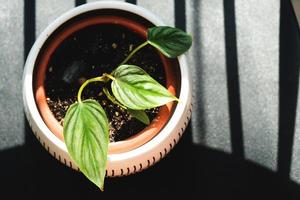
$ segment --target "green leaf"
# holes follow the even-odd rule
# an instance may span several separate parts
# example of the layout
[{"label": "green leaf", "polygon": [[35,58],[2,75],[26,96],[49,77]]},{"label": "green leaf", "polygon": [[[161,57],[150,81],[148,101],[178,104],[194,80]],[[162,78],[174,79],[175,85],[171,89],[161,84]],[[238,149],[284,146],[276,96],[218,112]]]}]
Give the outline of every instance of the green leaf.
[{"label": "green leaf", "polygon": [[68,151],[71,157],[78,166],[83,174],[91,181],[95,184],[103,191],[104,185],[104,181],[106,168],[107,158],[109,139],[109,135],[108,120],[104,110],[99,103],[94,100],[86,100],[79,103],[75,103],[71,105],[67,112],[64,123],[63,131],[65,143]]},{"label": "green leaf", "polygon": [[114,71],[111,85],[113,94],[118,101],[122,104],[128,108],[135,110],[143,110],[152,108],[160,106],[177,99],[177,98],[170,93],[170,92],[151,77],[142,69],[137,66],[131,65],[121,65]]},{"label": "green leaf", "polygon": [[127,110],[131,115],[131,116],[135,118],[145,124],[148,125],[150,124],[150,121],[146,113],[144,112],[146,111],[140,110],[135,110],[129,109]]},{"label": "green leaf", "polygon": [[170,58],[174,58],[182,54],[187,51],[190,47],[192,43],[192,37],[183,31],[177,28],[174,28],[166,26],[157,26],[159,27],[155,27],[148,29],[148,40],[149,44],[150,44],[159,50],[166,56]]}]

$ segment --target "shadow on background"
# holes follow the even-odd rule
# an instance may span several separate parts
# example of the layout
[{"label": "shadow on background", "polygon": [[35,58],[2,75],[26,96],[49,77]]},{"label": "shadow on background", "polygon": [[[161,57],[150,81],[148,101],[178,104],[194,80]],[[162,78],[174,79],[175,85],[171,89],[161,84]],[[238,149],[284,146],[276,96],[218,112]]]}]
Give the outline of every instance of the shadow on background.
[{"label": "shadow on background", "polygon": [[[293,142],[294,122],[282,121],[286,117],[294,121],[297,95],[295,85],[288,94],[282,89],[291,86],[289,81],[291,76],[292,83],[295,84],[294,78],[299,74],[299,69],[289,71],[282,66],[286,65],[283,61],[292,62],[287,55],[281,57],[280,69],[282,73],[280,80],[280,119],[281,129],[279,139],[279,174],[245,160],[240,156],[235,154],[231,155],[204,147],[191,144],[191,129],[189,125],[185,134],[176,147],[167,157],[151,168],[138,174],[127,177],[106,179],[105,192],[102,193],[81,174],[72,170],[56,161],[37,141],[26,122],[26,143],[22,146],[0,152],[1,163],[0,168],[0,191],[2,196],[7,194],[11,198],[18,196],[28,199],[55,198],[61,198],[90,199],[96,197],[107,197],[111,199],[117,197],[124,199],[135,197],[139,198],[164,196],[171,197],[178,197],[183,196],[187,199],[220,199],[237,198],[241,199],[260,198],[264,197],[268,199],[282,196],[286,199],[300,198],[300,186],[281,174],[289,174],[291,151],[291,146]],[[239,91],[237,87],[238,76],[235,44],[228,44],[237,39],[230,34],[235,32],[235,26],[230,25],[230,20],[234,18],[233,0],[223,6],[227,16],[225,20],[227,47],[234,52],[225,56],[234,65],[228,70],[229,76],[233,72],[235,81],[228,83],[229,90],[233,90],[233,102],[239,102]],[[25,29],[24,33],[25,39],[25,54],[26,56],[34,40],[35,22],[35,1],[25,1]],[[230,124],[235,127],[234,132],[238,137],[242,136],[242,130],[240,122],[240,110],[237,110],[237,118]],[[185,20],[177,19],[177,26],[185,28]],[[288,48],[281,43],[281,52]],[[292,95],[292,100],[288,100],[284,95]],[[242,138],[239,138],[237,142],[242,146]],[[287,108],[285,103],[292,103]],[[83,1],[76,1],[76,5],[81,3]],[[291,9],[285,5],[281,8]],[[178,19],[183,15],[177,14]],[[299,79],[295,79],[297,84]],[[284,134],[287,129],[288,133]],[[236,136],[231,139],[235,140]]]},{"label": "shadow on background", "polygon": [[86,0],[75,0],[75,6],[79,6],[83,4],[87,3]]},{"label": "shadow on background", "polygon": [[146,195],[148,198],[160,196],[177,197],[184,195],[186,199],[196,199],[201,198],[205,199],[230,198],[240,198],[242,199],[266,197],[268,199],[282,196],[286,199],[300,197],[300,189],[297,184],[287,179],[282,179],[278,174],[252,163],[224,153],[219,151],[213,150],[200,146],[191,145],[187,148],[185,144],[189,139],[189,132],[186,132],[182,139],[171,153],[156,165],[143,172],[127,177],[106,179],[105,192],[101,193],[98,189],[79,173],[72,170],[59,163],[40,145],[31,133],[27,138],[32,141],[31,146],[27,145],[0,152],[1,162],[1,169],[0,173],[1,185],[1,195],[9,194],[10,198],[16,196],[20,196],[31,199],[40,198],[45,195],[49,198],[63,198],[88,199],[96,197],[107,197],[111,199],[118,197],[124,199]]},{"label": "shadow on background", "polygon": [[280,55],[279,78],[279,122],[278,155],[278,173],[284,178],[288,178],[290,175],[292,159],[292,152],[293,148],[296,117],[298,93],[299,81],[300,53],[300,39],[299,35],[300,33],[295,14],[290,1],[281,0],[280,25]]},{"label": "shadow on background", "polygon": [[226,55],[226,74],[227,80],[229,112],[230,123],[231,141],[232,153],[242,159],[244,158],[244,150],[243,133],[242,122],[241,109],[240,94],[239,77],[238,64],[237,41],[236,35],[235,4],[235,0],[223,0],[224,16],[225,43]]}]

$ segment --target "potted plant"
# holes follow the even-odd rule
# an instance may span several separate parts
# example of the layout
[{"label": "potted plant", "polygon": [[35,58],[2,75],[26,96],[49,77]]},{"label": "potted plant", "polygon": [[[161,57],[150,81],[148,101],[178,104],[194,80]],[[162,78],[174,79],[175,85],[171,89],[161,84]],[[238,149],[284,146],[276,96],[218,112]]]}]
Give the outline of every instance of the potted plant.
[{"label": "potted plant", "polygon": [[119,176],[134,173],[150,166],[167,154],[180,138],[186,126],[191,114],[191,89],[188,70],[184,55],[176,58],[191,47],[191,37],[179,29],[163,26],[163,23],[145,9],[130,4],[117,2],[97,2],[78,7],[68,12],[49,25],[36,41],[31,50],[26,62],[23,79],[23,97],[26,116],[33,131],[45,148],[56,158],[63,163],[75,169],[79,170],[101,189],[103,189],[105,176]]}]

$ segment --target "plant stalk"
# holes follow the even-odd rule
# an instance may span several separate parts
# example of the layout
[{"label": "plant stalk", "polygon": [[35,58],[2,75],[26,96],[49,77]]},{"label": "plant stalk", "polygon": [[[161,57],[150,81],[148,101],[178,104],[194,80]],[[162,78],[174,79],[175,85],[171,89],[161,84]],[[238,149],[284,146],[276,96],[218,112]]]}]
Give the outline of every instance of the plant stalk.
[{"label": "plant stalk", "polygon": [[83,90],[89,83],[96,82],[106,82],[106,81],[103,76],[99,76],[101,77],[97,77],[86,80],[81,86],[78,92],[77,97],[79,103],[81,103],[82,102],[81,97]]},{"label": "plant stalk", "polygon": [[119,106],[124,109],[128,109],[120,103],[110,94],[109,90],[105,87],[104,86],[103,91],[104,93],[111,102]]},{"label": "plant stalk", "polygon": [[114,81],[115,80],[115,76],[114,78],[111,74],[104,73],[103,76],[108,78]]},{"label": "plant stalk", "polygon": [[119,66],[125,64],[135,53],[148,44],[148,41],[146,41],[140,45],[133,50],[123,61]]}]

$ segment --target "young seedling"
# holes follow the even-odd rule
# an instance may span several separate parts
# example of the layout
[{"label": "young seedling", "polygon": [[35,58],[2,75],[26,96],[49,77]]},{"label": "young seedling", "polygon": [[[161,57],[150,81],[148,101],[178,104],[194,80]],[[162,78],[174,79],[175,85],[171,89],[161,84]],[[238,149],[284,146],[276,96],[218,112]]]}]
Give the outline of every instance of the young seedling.
[{"label": "young seedling", "polygon": [[98,186],[102,191],[104,188],[104,181],[107,161],[109,138],[109,123],[105,111],[97,101],[90,99],[82,100],[81,96],[84,89],[87,85],[93,82],[101,82],[106,83],[111,81],[111,87],[112,95],[106,87],[102,88],[103,92],[112,103],[116,104],[125,109],[135,118],[145,124],[149,124],[150,120],[144,110],[154,108],[165,104],[172,101],[179,100],[174,96],[164,87],[151,77],[142,69],[138,66],[126,64],[135,53],[147,45],[151,45],[156,48],[167,57],[174,58],[180,55],[189,49],[192,43],[192,37],[179,29],[165,26],[161,26],[148,29],[146,41],[137,47],[110,73],[105,73],[101,76],[92,78],[85,81],[81,86],[78,92],[78,101],[70,106],[65,117],[63,131],[64,139],[68,152],[70,156],[78,166],[83,174],[92,182]]}]

